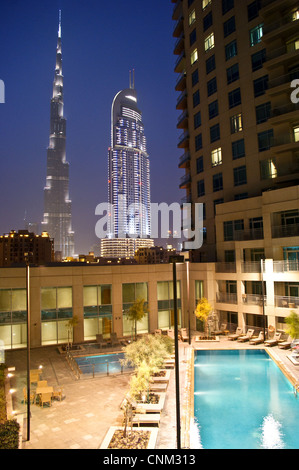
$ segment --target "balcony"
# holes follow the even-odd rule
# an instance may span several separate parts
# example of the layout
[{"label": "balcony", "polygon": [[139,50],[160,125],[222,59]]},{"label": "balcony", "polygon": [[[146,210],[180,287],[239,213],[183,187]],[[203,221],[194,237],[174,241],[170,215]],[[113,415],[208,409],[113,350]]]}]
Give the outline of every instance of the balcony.
[{"label": "balcony", "polygon": [[215,265],[215,272],[220,273],[236,273],[236,263],[234,262],[217,262]]},{"label": "balcony", "polygon": [[174,54],[179,55],[183,52],[184,48],[184,34],[182,33],[176,41],[175,43],[174,50]]},{"label": "balcony", "polygon": [[188,114],[187,110],[184,110],[180,115],[178,119],[177,126],[178,129],[184,129],[188,128]]},{"label": "balcony", "polygon": [[189,146],[189,133],[187,130],[180,135],[178,142],[178,148],[185,148]]},{"label": "balcony", "polygon": [[179,56],[176,61],[175,63],[174,72],[178,73],[182,73],[185,69],[186,60],[185,55],[185,51],[183,51]]},{"label": "balcony", "polygon": [[241,265],[241,269],[242,273],[260,273],[261,271],[261,264],[259,261],[255,261],[253,262],[242,262]]},{"label": "balcony", "polygon": [[294,237],[299,236],[299,224],[288,224],[290,225],[286,225],[272,226],[272,238],[273,238]]},{"label": "balcony", "polygon": [[294,40],[294,42],[280,47],[271,51],[267,51],[266,60],[266,66],[268,70],[272,68],[282,64],[283,62],[285,66],[292,65],[298,54],[297,44]]},{"label": "balcony", "polygon": [[181,15],[182,5],[182,0],[177,0],[173,8],[173,12],[172,17],[173,20],[178,20]]},{"label": "balcony", "polygon": [[277,273],[294,272],[299,272],[299,261],[297,260],[282,260],[280,261],[274,261],[273,264],[273,271]]},{"label": "balcony", "polygon": [[265,24],[263,28],[263,41],[267,43],[271,41],[279,35],[281,38],[284,35],[288,36],[291,35],[297,31],[298,27],[299,12],[297,11],[286,15],[278,20],[268,24]]},{"label": "balcony", "polygon": [[254,305],[263,306],[263,301],[264,301],[264,305],[266,305],[266,297],[265,295],[263,300],[263,295],[251,294],[243,294],[242,297],[243,304]]},{"label": "balcony", "polygon": [[189,172],[186,173],[186,174],[182,176],[180,180],[180,184],[179,186],[181,189],[186,188],[191,184],[191,176]]},{"label": "balcony", "polygon": [[221,303],[237,304],[237,294],[234,293],[218,292],[216,294],[216,302]]},{"label": "balcony", "polygon": [[176,108],[177,110],[182,109],[187,109],[187,92],[185,89],[179,96],[177,100]]},{"label": "balcony", "polygon": [[181,15],[177,21],[176,21],[173,32],[173,37],[179,37],[183,30],[183,21],[184,19],[182,15]]},{"label": "balcony", "polygon": [[224,241],[237,241],[256,240],[263,239],[263,229],[261,228],[255,228],[257,229],[236,230],[235,230],[230,234],[225,237]]},{"label": "balcony", "polygon": [[278,77],[272,79],[268,81],[268,87],[267,94],[273,95],[279,93],[285,89],[289,91],[290,87],[290,83],[295,79],[299,79],[299,70],[292,73],[285,74]]},{"label": "balcony", "polygon": [[298,308],[299,306],[299,297],[285,296],[281,296],[275,295],[275,306],[279,308],[291,308],[289,309]]},{"label": "balcony", "polygon": [[185,168],[189,166],[190,165],[191,157],[190,153],[191,152],[187,151],[179,158],[179,162],[178,167],[181,168]]},{"label": "balcony", "polygon": [[186,71],[184,70],[179,76],[176,82],[175,89],[177,91],[184,91],[186,88]]},{"label": "balcony", "polygon": [[292,120],[295,122],[297,121],[298,117],[299,103],[288,103],[288,104],[281,106],[273,108],[270,115],[269,122],[272,124],[277,124],[283,122]]}]

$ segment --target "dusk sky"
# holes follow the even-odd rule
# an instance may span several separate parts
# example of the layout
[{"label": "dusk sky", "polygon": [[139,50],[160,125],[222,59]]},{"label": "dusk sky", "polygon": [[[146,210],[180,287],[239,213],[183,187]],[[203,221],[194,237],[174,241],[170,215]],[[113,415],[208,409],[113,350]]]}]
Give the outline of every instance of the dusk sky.
[{"label": "dusk sky", "polygon": [[174,71],[175,62],[172,13],[173,5],[169,0],[117,0],[113,1],[93,0],[0,0],[1,9],[0,26],[0,55],[1,61],[0,78],[5,84],[5,103],[0,105],[0,154],[1,158],[0,187],[1,206],[0,211],[0,234],[24,228],[25,213],[28,222],[39,223],[43,220],[43,191],[46,181],[46,165],[50,120],[50,104],[54,76],[59,10],[62,9],[62,47],[64,86],[64,114],[67,120],[66,158],[70,165],[70,197],[72,201],[72,217],[75,234],[75,253],[86,253],[99,241],[95,235],[95,225],[98,219],[95,215],[95,208],[99,203],[107,201],[107,158],[110,141],[110,117],[112,101],[117,92],[129,86],[129,70],[135,69],[135,86],[138,96],[138,106],[142,113],[150,161],[151,175],[151,202],[180,202],[185,192],[179,189],[179,179],[182,173],[178,168],[179,151],[177,144],[179,134],[176,124],[179,113],[175,107],[178,94],[174,89],[176,78]]}]

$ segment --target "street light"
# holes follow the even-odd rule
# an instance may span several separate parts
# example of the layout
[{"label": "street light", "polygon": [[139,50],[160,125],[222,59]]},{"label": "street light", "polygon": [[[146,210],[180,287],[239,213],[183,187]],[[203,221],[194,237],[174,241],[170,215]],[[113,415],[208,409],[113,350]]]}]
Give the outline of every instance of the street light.
[{"label": "street light", "polygon": [[23,253],[26,261],[26,297],[27,319],[27,441],[31,440],[30,439],[30,420],[31,416],[30,403],[30,349],[30,274],[29,257],[30,253]]},{"label": "street light", "polygon": [[177,440],[177,448],[181,450],[181,438],[180,415],[180,398],[179,375],[179,361],[178,338],[178,326],[177,303],[177,286],[176,267],[176,263],[180,263],[184,262],[184,256],[172,256],[169,261],[173,263],[173,282],[174,304],[174,329],[175,351],[175,373],[176,395],[176,418]]}]

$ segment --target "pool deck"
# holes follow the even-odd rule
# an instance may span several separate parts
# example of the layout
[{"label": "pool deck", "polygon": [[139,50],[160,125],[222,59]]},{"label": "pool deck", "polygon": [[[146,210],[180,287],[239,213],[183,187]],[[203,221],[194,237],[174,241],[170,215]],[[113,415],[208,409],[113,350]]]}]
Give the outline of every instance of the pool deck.
[{"label": "pool deck", "polygon": [[[119,425],[123,419],[120,405],[128,389],[129,374],[90,378],[77,380],[67,362],[64,355],[59,354],[57,347],[45,347],[31,350],[31,369],[37,369],[42,363],[43,367],[42,379],[47,380],[49,385],[58,386],[63,386],[65,397],[61,402],[55,400],[51,407],[42,407],[31,403],[30,440],[27,440],[27,423],[24,419],[22,449],[99,449],[104,438],[110,426]],[[165,405],[161,414],[161,420],[156,445],[156,449],[176,449],[176,421],[175,372],[173,368],[170,375],[170,379],[166,394]],[[5,362],[10,367],[15,367],[15,374],[11,381],[11,387],[17,389],[13,396],[13,409],[19,413],[19,417],[26,416],[27,406],[22,403],[23,395],[23,387],[26,387],[26,350],[6,351]],[[188,372],[188,359],[190,355],[190,347],[188,343],[179,342],[179,351],[181,418],[185,420],[187,396],[190,378]],[[291,350],[283,350],[274,346],[268,349],[271,355],[294,383],[299,380],[299,366],[294,365],[287,357]],[[262,349],[263,345],[252,346],[247,343],[239,343],[235,341],[229,341],[226,336],[220,336],[218,342],[205,343],[192,341],[192,346],[196,349]],[[113,350],[107,348],[107,353]]]}]

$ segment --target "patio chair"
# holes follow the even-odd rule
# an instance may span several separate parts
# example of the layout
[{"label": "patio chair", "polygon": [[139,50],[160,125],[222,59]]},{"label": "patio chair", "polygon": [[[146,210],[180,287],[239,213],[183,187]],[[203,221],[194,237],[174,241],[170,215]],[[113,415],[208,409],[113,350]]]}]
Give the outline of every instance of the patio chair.
[{"label": "patio chair", "polygon": [[52,392],[48,392],[40,394],[40,406],[42,407],[47,403],[50,405],[48,406],[52,406]]},{"label": "patio chair", "polygon": [[273,346],[277,345],[280,339],[281,335],[281,333],[278,333],[276,332],[273,339],[265,341],[265,346]]},{"label": "patio chair", "polygon": [[235,333],[228,335],[227,339],[231,341],[236,340],[242,335],[242,333],[243,329],[241,327],[237,327]]},{"label": "patio chair", "polygon": [[43,381],[38,381],[37,383],[37,387],[47,387],[48,385],[47,380],[41,380]]},{"label": "patio chair", "polygon": [[259,336],[257,338],[253,338],[249,340],[249,344],[253,345],[260,344],[264,342],[264,332],[262,331],[260,331]]},{"label": "patio chair", "polygon": [[188,341],[189,339],[189,337],[187,333],[187,329],[185,328],[181,328],[180,333],[181,340],[184,342],[185,340]]},{"label": "patio chair", "polygon": [[118,338],[116,333],[111,333],[110,338],[112,346],[121,344]]},{"label": "patio chair", "polygon": [[100,347],[101,349],[103,346],[107,346],[112,343],[108,340],[104,339],[102,334],[96,334],[96,342]]},{"label": "patio chair", "polygon": [[219,335],[224,334],[226,329],[227,329],[227,324],[221,324],[221,326],[219,330],[213,331],[212,332],[213,335]]},{"label": "patio chair", "polygon": [[[33,391],[31,392],[30,393],[30,403],[33,404],[35,403],[35,392]],[[28,396],[26,387],[23,388],[24,403],[27,403],[27,396]]]},{"label": "patio chair", "polygon": [[58,399],[60,401],[62,400],[63,388],[64,387],[60,387],[54,390],[52,395],[53,399]]},{"label": "patio chair", "polygon": [[246,335],[242,336],[241,336],[236,340],[239,342],[244,342],[249,341],[252,337],[254,333],[254,329],[248,329]]},{"label": "patio chair", "polygon": [[281,341],[283,342],[278,343],[278,347],[282,349],[287,349],[291,347],[292,339],[291,335],[290,337],[289,335],[286,341]]}]

